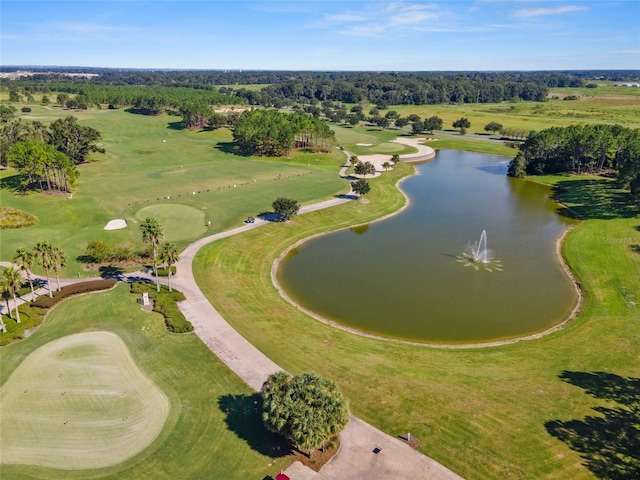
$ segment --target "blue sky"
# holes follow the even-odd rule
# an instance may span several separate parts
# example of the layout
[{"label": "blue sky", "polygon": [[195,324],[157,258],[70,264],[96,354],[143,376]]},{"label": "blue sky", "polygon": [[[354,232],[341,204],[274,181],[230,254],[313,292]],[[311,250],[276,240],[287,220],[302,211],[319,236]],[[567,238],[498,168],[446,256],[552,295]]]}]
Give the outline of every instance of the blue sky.
[{"label": "blue sky", "polygon": [[548,70],[571,69],[640,69],[640,0],[604,1],[575,0],[566,2],[521,0],[433,1],[217,1],[23,1],[1,0],[0,5],[0,61],[2,65],[65,65],[132,68],[337,70]]}]

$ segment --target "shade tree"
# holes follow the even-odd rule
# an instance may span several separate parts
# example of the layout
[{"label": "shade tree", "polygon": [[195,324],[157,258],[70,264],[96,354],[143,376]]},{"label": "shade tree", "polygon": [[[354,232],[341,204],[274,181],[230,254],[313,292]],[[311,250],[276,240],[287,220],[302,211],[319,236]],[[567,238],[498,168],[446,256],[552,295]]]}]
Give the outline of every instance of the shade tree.
[{"label": "shade tree", "polygon": [[465,135],[467,131],[467,130],[471,125],[470,121],[465,117],[461,117],[461,118],[457,120],[452,123],[452,126],[459,129],[461,135]]},{"label": "shade tree", "polygon": [[262,418],[266,428],[287,438],[300,448],[311,453],[341,432],[349,421],[349,410],[348,403],[334,382],[311,373],[293,376],[285,372],[277,372],[268,377],[261,390],[263,399]]},{"label": "shade tree", "polygon": [[351,183],[351,187],[354,192],[359,195],[362,196],[366,195],[370,190],[370,186],[366,179],[359,179],[352,182]]},{"label": "shade tree", "polygon": [[284,197],[278,197],[272,202],[272,206],[273,210],[277,215],[280,221],[287,221],[293,216],[297,214],[300,208],[297,200],[292,199]]}]

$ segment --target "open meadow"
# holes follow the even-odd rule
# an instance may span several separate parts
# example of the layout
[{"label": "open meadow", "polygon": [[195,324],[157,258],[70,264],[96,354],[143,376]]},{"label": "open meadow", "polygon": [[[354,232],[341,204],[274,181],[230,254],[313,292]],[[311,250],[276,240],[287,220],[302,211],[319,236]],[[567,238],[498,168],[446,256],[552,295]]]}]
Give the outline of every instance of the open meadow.
[{"label": "open meadow", "polygon": [[[271,282],[272,262],[293,243],[315,234],[365,224],[395,212],[407,202],[396,184],[413,172],[413,166],[401,163],[389,172],[370,181],[372,189],[365,202],[349,202],[336,207],[299,216],[286,223],[275,223],[209,244],[198,253],[193,266],[198,284],[225,319],[261,351],[292,374],[312,371],[336,381],[349,401],[354,414],[393,436],[410,432],[419,442],[419,450],[469,480],[551,478],[556,479],[633,478],[632,466],[640,463],[638,438],[624,433],[639,429],[640,339],[640,209],[623,204],[624,195],[607,179],[582,176],[541,177],[537,180],[554,185],[561,201],[586,220],[568,234],[561,250],[585,297],[579,313],[566,327],[543,338],[490,348],[431,348],[361,337],[320,323],[285,301]],[[134,115],[121,110],[91,110],[79,113],[35,105],[28,117],[46,122],[70,113],[102,133],[106,155],[95,154],[81,168],[80,181],[71,198],[35,194],[18,195],[12,170],[1,171],[2,205],[37,215],[39,224],[23,229],[2,231],[0,260],[9,260],[17,248],[48,239],[70,255],[65,277],[80,271],[79,257],[91,239],[142,247],[138,225],[146,214],[162,218],[167,236],[183,247],[202,236],[237,226],[247,217],[269,209],[276,196],[287,196],[307,204],[346,192],[349,184],[336,173],[345,160],[342,152],[321,155],[300,151],[287,160],[245,157],[234,154],[230,131],[189,131],[178,128],[179,117]],[[261,478],[285,468],[290,460],[272,449],[271,438],[261,427],[251,408],[256,395],[222,364],[194,334],[169,335],[158,315],[142,311],[124,285],[111,291],[68,300],[51,311],[42,327],[24,340],[2,348],[0,362],[1,422],[17,429],[14,408],[37,408],[20,400],[35,375],[34,358],[53,358],[52,342],[88,332],[110,332],[124,342],[117,355],[125,371],[144,379],[140,387],[168,400],[168,413],[159,431],[147,430],[149,447],[116,464],[64,465],[64,478]],[[484,125],[495,120],[506,127],[538,129],[575,123],[616,123],[639,128],[640,96],[631,95],[618,102],[617,96],[540,103],[391,107],[402,115],[441,116],[446,130],[454,120],[466,115],[473,123],[466,137],[453,132],[434,132],[433,148],[458,148],[513,157],[515,150],[485,136]],[[408,147],[387,142],[403,132],[376,128],[335,126],[337,144],[358,155],[408,153]],[[59,403],[47,398],[41,409],[42,421],[31,424],[40,439],[60,430],[71,412],[58,410]],[[60,478],[60,470],[48,465],[13,465],[2,457],[2,478]],[[123,411],[139,412],[140,403],[134,400],[86,419],[112,422]],[[104,225],[113,218],[126,218],[128,228],[105,232]],[[95,400],[96,391],[77,396],[85,407]],[[31,448],[53,449],[46,441]],[[86,424],[78,423],[76,433],[83,434]],[[136,428],[124,421],[121,432]],[[4,408],[5,395],[12,409]],[[20,372],[21,382],[11,376]]]}]

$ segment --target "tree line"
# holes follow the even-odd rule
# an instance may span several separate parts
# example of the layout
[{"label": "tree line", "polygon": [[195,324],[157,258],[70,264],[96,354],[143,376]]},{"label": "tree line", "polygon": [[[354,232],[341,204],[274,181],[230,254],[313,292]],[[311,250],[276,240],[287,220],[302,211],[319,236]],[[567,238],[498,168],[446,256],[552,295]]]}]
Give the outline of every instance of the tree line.
[{"label": "tree line", "polygon": [[[160,104],[178,109],[187,100],[211,104],[236,103],[279,107],[296,103],[309,103],[329,100],[347,103],[369,102],[378,105],[461,103],[484,103],[517,100],[545,101],[549,87],[580,87],[585,85],[585,79],[573,73],[561,72],[363,72],[203,71],[153,71],[93,69],[99,76],[90,78],[70,77],[48,73],[0,83],[25,95],[55,91],[79,95],[81,102],[91,105],[108,104],[115,106],[135,106],[141,110],[153,111]],[[261,90],[233,86],[237,85],[266,84]]]},{"label": "tree line", "polygon": [[15,167],[22,177],[23,188],[37,188],[50,191],[69,192],[78,177],[77,165],[86,161],[89,154],[93,152],[105,153],[99,145],[101,133],[90,127],[80,125],[74,116],[57,119],[48,126],[36,121],[27,121],[17,118],[13,118],[10,111],[12,107],[0,106],[3,114],[0,123],[0,164]]},{"label": "tree line", "polygon": [[323,151],[329,151],[335,141],[335,135],[326,122],[318,118],[299,113],[286,114],[275,110],[258,109],[243,112],[236,122],[233,132],[233,136],[241,152],[252,155],[267,156],[281,156],[286,154],[294,147],[307,147]]},{"label": "tree line", "polygon": [[554,127],[538,132],[532,132],[521,146],[517,155],[509,164],[508,175],[518,177],[565,172],[584,173],[599,173],[607,170],[614,173],[621,187],[630,190],[635,201],[640,201],[640,130],[623,127],[619,125],[573,125],[566,127]]}]

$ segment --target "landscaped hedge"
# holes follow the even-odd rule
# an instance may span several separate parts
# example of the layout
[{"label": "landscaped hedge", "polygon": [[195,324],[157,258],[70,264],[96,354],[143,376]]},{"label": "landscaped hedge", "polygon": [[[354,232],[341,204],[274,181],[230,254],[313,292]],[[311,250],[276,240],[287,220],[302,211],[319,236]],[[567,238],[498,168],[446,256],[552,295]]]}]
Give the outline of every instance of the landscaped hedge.
[{"label": "landscaped hedge", "polygon": [[161,291],[157,293],[155,285],[142,282],[136,282],[131,284],[131,293],[140,295],[146,292],[153,301],[154,307],[154,311],[164,316],[166,328],[173,333],[185,333],[193,331],[193,326],[184,316],[177,306],[177,302],[185,300],[184,296],[181,292],[174,290],[171,293],[166,286],[161,286]]},{"label": "landscaped hedge", "polygon": [[114,279],[103,279],[101,280],[95,280],[77,283],[63,287],[58,291],[53,292],[53,297],[49,297],[48,295],[42,295],[32,302],[31,301],[31,306],[41,308],[50,308],[65,298],[75,295],[83,293],[105,290],[109,289],[115,286],[118,280]]},{"label": "landscaped hedge", "polygon": [[[167,277],[168,275],[168,269],[165,267],[161,267],[157,269],[157,272],[158,276],[163,277]],[[171,267],[171,270],[172,276],[175,276],[177,270],[175,265]]]}]

